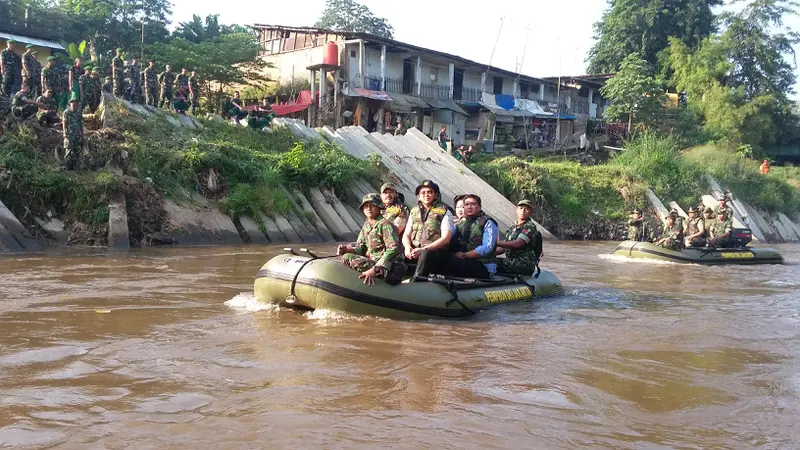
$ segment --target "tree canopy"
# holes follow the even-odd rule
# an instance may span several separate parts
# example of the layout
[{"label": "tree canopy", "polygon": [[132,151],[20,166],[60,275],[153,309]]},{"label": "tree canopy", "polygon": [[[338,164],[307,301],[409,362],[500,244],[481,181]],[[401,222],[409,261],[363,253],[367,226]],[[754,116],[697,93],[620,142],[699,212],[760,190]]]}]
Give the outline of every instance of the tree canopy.
[{"label": "tree canopy", "polygon": [[638,122],[648,124],[654,122],[661,108],[661,102],[664,95],[663,88],[657,84],[653,76],[651,66],[636,53],[632,53],[623,60],[615,77],[609,80],[600,90],[603,97],[611,100],[612,104],[605,112],[605,116],[612,120],[619,120],[622,116],[627,116],[630,128],[634,115]]},{"label": "tree canopy", "polygon": [[376,17],[369,8],[353,0],[326,0],[326,6],[321,16],[314,25],[315,27],[339,31],[360,32],[368,33],[387,38],[393,38],[394,29],[385,18]]},{"label": "tree canopy", "polygon": [[676,37],[690,47],[694,47],[715,30],[715,18],[711,8],[722,4],[722,0],[609,0],[609,4],[600,21],[594,24],[594,37],[596,41],[588,53],[588,73],[594,74],[616,72],[625,58],[632,53],[637,53],[649,64],[660,72],[664,65],[662,53],[668,46],[670,37]]}]

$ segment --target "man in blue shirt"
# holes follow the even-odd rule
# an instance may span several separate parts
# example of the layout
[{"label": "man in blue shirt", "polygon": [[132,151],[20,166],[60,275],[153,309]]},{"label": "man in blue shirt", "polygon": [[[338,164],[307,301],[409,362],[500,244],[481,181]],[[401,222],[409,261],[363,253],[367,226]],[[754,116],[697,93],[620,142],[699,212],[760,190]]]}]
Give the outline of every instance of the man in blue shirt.
[{"label": "man in blue shirt", "polygon": [[457,252],[450,255],[446,264],[447,274],[470,278],[488,278],[496,272],[496,266],[495,253],[499,232],[496,221],[484,213],[481,208],[481,198],[474,194],[469,194],[463,197],[464,216],[455,224],[456,232],[453,238],[457,240]]}]

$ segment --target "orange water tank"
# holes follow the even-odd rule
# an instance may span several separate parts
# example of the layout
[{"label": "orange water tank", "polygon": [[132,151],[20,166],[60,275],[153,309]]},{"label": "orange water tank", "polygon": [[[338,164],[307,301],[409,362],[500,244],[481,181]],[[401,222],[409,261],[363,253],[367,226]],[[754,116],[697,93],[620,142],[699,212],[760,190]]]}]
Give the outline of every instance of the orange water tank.
[{"label": "orange water tank", "polygon": [[338,46],[335,42],[331,41],[324,46],[323,60],[323,64],[330,65],[338,65],[339,53]]}]

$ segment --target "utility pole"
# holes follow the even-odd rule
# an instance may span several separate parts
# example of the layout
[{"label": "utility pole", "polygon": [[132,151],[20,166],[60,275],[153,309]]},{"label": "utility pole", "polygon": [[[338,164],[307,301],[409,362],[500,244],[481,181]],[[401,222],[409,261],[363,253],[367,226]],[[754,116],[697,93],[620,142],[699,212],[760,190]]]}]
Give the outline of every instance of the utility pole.
[{"label": "utility pole", "polygon": [[560,114],[561,116],[560,107],[560,96],[561,80],[562,62],[562,58],[560,46],[560,37],[556,37],[557,45],[559,53],[559,66],[558,75],[557,98],[557,106],[556,110],[557,118],[557,124],[555,132],[555,137],[554,141],[553,152],[555,153],[557,148],[557,144],[560,139]]}]

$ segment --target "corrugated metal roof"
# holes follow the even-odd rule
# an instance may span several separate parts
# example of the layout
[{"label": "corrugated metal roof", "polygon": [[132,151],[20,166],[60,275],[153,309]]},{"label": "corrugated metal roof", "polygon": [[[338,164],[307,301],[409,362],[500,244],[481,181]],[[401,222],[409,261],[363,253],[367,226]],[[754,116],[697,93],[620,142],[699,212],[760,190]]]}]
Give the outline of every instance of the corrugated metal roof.
[{"label": "corrugated metal roof", "polygon": [[0,31],[0,39],[5,40],[14,40],[20,43],[28,44],[32,44],[37,46],[61,50],[64,50],[64,47],[60,44],[54,41],[40,39],[28,37],[21,35]]}]

